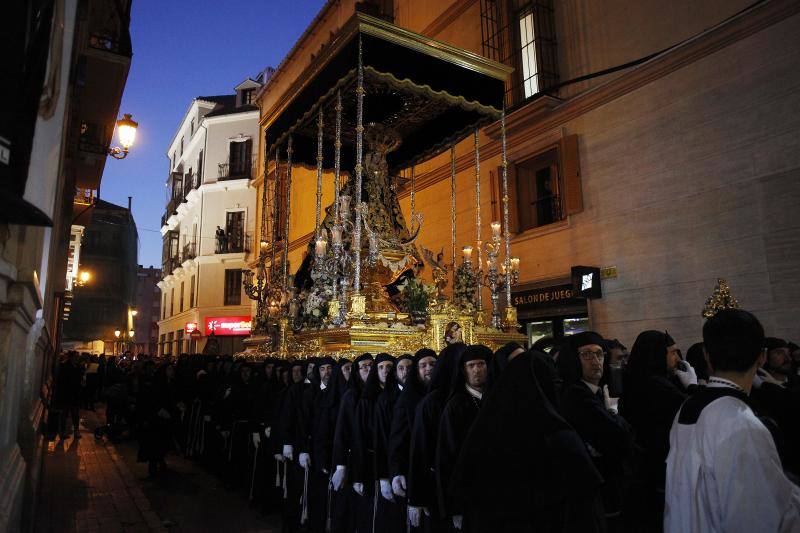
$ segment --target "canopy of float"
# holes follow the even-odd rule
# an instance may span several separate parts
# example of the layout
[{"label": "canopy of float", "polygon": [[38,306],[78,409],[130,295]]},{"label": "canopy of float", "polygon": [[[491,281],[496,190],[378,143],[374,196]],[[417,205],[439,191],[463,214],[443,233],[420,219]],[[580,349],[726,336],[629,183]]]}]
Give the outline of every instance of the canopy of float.
[{"label": "canopy of float", "polygon": [[281,148],[281,160],[285,162],[288,137],[292,136],[293,162],[316,167],[317,151],[318,113],[321,105],[324,119],[323,165],[327,170],[333,167],[337,92],[342,98],[341,171],[351,171],[354,166],[356,144],[357,74],[361,46],[365,90],[363,124],[378,123],[395,130],[403,143],[386,157],[391,171],[396,171],[435,156],[472,133],[475,128],[499,119],[503,105],[504,85],[511,68],[475,54],[400,28],[384,21],[361,13],[356,13],[285,93],[285,97],[268,114],[266,124],[267,154],[273,154],[277,146]]}]

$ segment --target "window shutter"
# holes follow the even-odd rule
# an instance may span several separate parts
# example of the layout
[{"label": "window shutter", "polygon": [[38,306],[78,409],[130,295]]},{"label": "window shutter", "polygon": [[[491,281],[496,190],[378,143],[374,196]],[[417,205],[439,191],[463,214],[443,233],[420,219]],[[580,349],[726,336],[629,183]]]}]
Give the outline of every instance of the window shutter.
[{"label": "window shutter", "polygon": [[245,142],[244,159],[242,168],[245,174],[250,175],[252,171],[251,169],[252,151],[252,139],[247,139]]},{"label": "window shutter", "polygon": [[577,135],[570,135],[560,140],[560,163],[564,190],[563,191],[563,204],[566,215],[572,215],[583,211],[582,185],[580,173]]}]

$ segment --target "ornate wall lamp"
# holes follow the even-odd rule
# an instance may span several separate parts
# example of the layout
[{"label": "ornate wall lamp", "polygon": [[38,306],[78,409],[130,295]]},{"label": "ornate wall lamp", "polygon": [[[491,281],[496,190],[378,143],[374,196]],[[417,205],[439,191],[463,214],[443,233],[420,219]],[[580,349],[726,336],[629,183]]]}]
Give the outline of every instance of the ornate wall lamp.
[{"label": "ornate wall lamp", "polygon": [[124,114],[122,119],[116,120],[117,132],[121,147],[108,148],[108,154],[116,159],[124,159],[128,154],[130,147],[134,144],[138,123],[132,120],[131,114]]}]

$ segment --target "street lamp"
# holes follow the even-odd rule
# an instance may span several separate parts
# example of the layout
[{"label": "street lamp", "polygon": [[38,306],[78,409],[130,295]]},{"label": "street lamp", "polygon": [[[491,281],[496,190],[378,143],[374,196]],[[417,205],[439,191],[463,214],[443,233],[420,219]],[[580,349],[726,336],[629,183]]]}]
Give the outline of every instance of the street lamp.
[{"label": "street lamp", "polygon": [[87,271],[80,271],[75,282],[75,286],[81,287],[87,284],[91,279],[91,273]]},{"label": "street lamp", "polygon": [[124,114],[123,118],[116,121],[117,131],[119,140],[121,147],[108,148],[108,154],[117,159],[124,159],[128,154],[130,147],[134,144],[138,123],[132,120],[131,114]]},{"label": "street lamp", "polygon": [[121,331],[120,330],[116,330],[115,329],[114,334],[117,339],[120,337],[121,333]]},{"label": "street lamp", "polygon": [[136,316],[138,315],[138,310],[134,310],[136,309],[132,310],[131,311],[131,316],[135,317]]}]

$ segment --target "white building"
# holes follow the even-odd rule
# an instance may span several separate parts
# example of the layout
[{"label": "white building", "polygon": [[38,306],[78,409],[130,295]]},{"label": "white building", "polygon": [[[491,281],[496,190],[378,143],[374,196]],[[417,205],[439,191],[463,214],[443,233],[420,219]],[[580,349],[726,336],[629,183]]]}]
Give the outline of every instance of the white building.
[{"label": "white building", "polygon": [[242,270],[253,247],[256,212],[256,189],[250,185],[257,162],[259,109],[251,103],[255,93],[267,77],[262,74],[257,81],[249,78],[235,88],[236,94],[198,97],[193,100],[167,152],[170,162],[170,175],[166,184],[169,192],[167,206],[161,225],[163,241],[163,278],[158,284],[161,291],[161,314],[159,322],[159,354],[166,355],[201,352],[205,346],[209,334],[213,328],[223,354],[241,351],[241,341],[249,332],[251,304],[242,287]]}]

